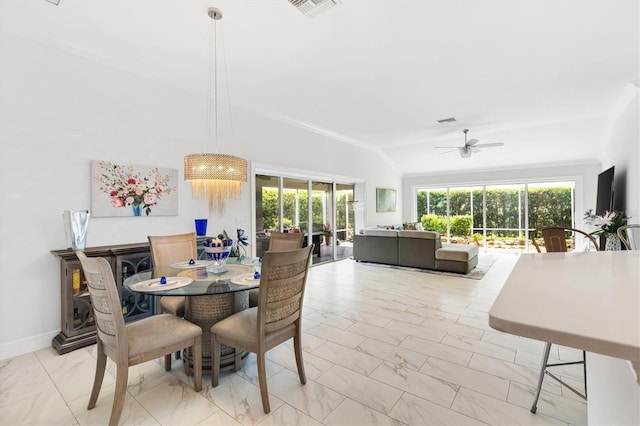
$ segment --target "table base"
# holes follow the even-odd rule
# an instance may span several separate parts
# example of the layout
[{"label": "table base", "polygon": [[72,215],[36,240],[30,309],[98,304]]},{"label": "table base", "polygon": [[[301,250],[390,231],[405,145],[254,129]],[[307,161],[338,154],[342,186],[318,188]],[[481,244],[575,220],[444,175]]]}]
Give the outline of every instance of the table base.
[{"label": "table base", "polygon": [[[186,319],[202,328],[202,367],[204,371],[211,370],[212,359],[211,352],[211,338],[210,329],[214,324],[236,312],[249,308],[249,300],[248,291],[239,291],[239,292],[187,297],[185,309],[185,319]],[[221,348],[221,361],[220,366],[221,370],[229,369],[234,367],[236,355],[243,359],[248,356],[248,352],[240,351],[236,354],[236,349],[223,344]],[[192,367],[192,357],[188,354],[184,360]]]}]

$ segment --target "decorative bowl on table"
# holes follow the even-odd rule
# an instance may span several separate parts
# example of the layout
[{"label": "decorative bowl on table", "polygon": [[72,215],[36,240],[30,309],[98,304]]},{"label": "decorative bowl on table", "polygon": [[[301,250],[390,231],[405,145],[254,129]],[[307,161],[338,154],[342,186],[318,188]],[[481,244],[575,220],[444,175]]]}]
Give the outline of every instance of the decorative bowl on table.
[{"label": "decorative bowl on table", "polygon": [[214,262],[212,268],[208,270],[215,274],[225,272],[224,266],[228,258],[233,244],[233,240],[229,239],[220,238],[221,236],[217,238],[207,238],[203,243],[205,251],[209,259]]}]

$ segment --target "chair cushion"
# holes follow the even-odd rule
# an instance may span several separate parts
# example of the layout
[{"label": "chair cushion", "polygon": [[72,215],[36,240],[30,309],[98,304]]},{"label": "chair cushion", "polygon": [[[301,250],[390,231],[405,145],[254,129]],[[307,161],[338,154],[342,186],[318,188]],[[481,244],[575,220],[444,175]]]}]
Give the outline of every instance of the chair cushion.
[{"label": "chair cushion", "polygon": [[184,296],[164,296],[160,298],[160,305],[163,311],[167,312],[180,317],[184,317],[185,307],[185,300],[186,300]]},{"label": "chair cushion", "polygon": [[[257,352],[257,307],[253,307],[238,312],[218,322],[211,327],[211,333],[220,337],[220,340],[229,345],[253,352]],[[266,348],[269,349],[293,336],[295,332],[295,324],[291,324],[281,329],[265,335],[266,344]]]},{"label": "chair cushion", "polygon": [[202,334],[202,329],[198,326],[186,320],[177,317],[171,314],[163,314],[145,318],[141,320],[126,324],[129,346],[129,358],[134,358],[147,352],[193,338]]},{"label": "chair cushion", "polygon": [[435,255],[436,260],[444,260],[462,262],[467,262],[472,259],[478,255],[478,247],[474,245],[456,244],[448,244],[436,250]]},{"label": "chair cushion", "polygon": [[257,337],[257,307],[253,307],[238,312],[218,322],[211,327],[211,333],[218,335],[224,338],[231,338],[236,341],[242,342],[243,347],[252,347],[256,345]]}]

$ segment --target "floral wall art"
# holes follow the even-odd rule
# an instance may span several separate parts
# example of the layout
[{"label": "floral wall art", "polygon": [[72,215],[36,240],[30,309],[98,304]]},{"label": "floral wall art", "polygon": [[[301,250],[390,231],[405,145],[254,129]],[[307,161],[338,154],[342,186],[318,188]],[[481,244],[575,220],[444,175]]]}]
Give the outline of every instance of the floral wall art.
[{"label": "floral wall art", "polygon": [[91,161],[91,213],[93,217],[159,216],[178,215],[178,199],[177,188],[178,170],[176,169],[114,163],[105,161]]}]

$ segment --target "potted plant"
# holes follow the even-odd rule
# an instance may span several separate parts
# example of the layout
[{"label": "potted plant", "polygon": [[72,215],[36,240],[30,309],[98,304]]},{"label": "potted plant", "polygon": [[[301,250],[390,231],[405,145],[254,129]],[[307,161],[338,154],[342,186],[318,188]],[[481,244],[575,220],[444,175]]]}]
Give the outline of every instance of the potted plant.
[{"label": "potted plant", "polygon": [[584,219],[586,224],[596,229],[590,233],[590,235],[599,236],[604,236],[605,242],[605,250],[608,251],[621,249],[621,243],[616,230],[627,223],[627,218],[623,212],[617,211],[607,211],[602,215],[595,215],[591,208],[585,212]]},{"label": "potted plant", "polygon": [[331,238],[332,232],[331,228],[329,224],[325,224],[323,225],[323,229],[322,231],[324,235],[326,245],[330,245],[331,243]]}]

